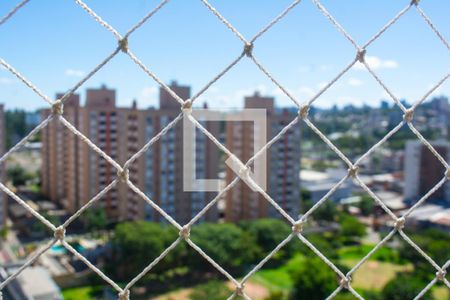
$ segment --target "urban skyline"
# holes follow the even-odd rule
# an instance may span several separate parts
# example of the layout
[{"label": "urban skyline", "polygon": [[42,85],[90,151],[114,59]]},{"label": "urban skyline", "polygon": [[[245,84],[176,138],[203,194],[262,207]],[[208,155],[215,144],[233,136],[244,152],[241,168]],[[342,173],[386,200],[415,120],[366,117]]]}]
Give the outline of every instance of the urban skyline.
[{"label": "urban skyline", "polygon": [[[129,108],[116,107],[116,91],[103,86],[98,89],[86,89],[86,104],[81,107],[78,94],[72,95],[65,106],[64,115],[70,122],[112,158],[122,164],[131,157],[177,116],[180,112],[179,104],[161,87],[159,98],[159,109],[150,108],[146,110],[139,110],[135,103]],[[51,124],[42,130],[43,153],[42,176],[42,190],[51,200],[65,208],[68,213],[73,213],[108,185],[116,176],[114,168],[75,136],[70,133],[56,120]],[[185,147],[182,140],[183,133],[182,124],[179,123],[157,142],[140,158],[130,166],[130,180],[165,211],[179,221],[188,222],[216,195],[212,192],[185,192],[183,186],[183,166],[182,152]],[[300,127],[297,127],[286,135],[285,143],[276,143],[268,153],[268,192],[280,200],[280,205],[294,218],[298,217],[300,204],[298,169],[300,164]],[[108,217],[112,221],[143,219],[151,221],[161,220],[161,216],[148,205],[126,185],[120,184],[108,192],[101,201]],[[200,133],[196,135],[196,173],[199,178],[212,179],[218,178],[222,163],[219,159],[220,151],[204,134]],[[255,199],[246,191],[246,196],[238,197],[245,203],[237,214],[235,201],[227,198],[224,218],[228,220],[254,219],[267,216],[282,217],[274,212],[262,208],[268,205],[260,195]],[[263,108],[267,110],[268,125],[268,138],[273,137],[296,116],[287,110],[274,111],[274,98],[265,98],[256,93],[251,97],[245,98],[245,108]],[[221,138],[219,130],[220,122],[207,122],[204,126],[234,152],[246,153],[246,160],[250,158],[250,153],[254,151],[252,145],[246,144],[246,140],[253,140],[252,125],[246,125],[247,133],[242,135],[244,146],[237,146],[232,143],[239,122],[226,122],[225,138]],[[286,165],[296,167],[297,171],[288,172],[291,176],[279,182],[278,170],[279,166],[271,158],[272,152],[278,157],[284,156]],[[173,82],[168,86],[183,99],[190,98],[190,87]],[[216,221],[220,218],[215,205],[207,213],[203,219],[207,221]],[[255,215],[247,214],[248,206],[261,208],[260,212]],[[232,175],[228,167],[226,173],[225,184],[230,184]],[[50,110],[43,110],[43,119],[50,115]],[[269,101],[268,106],[258,104],[264,100]],[[241,183],[236,189],[248,190]]]},{"label": "urban skyline", "polygon": [[[25,200],[55,224],[65,220],[117,176],[115,169],[84,143],[55,120],[42,130],[38,142],[29,144],[18,157],[27,157],[35,153],[42,157],[40,183],[32,190],[33,180],[10,186]],[[267,154],[267,179],[268,193],[294,220],[319,201],[346,176],[347,170],[341,160],[333,156],[330,149],[300,122],[284,134],[281,140],[270,147]],[[74,93],[64,105],[64,117],[117,162],[122,164],[181,112],[179,104],[163,88],[159,92],[160,108],[139,109],[135,103],[128,107],[117,107],[116,90],[103,86],[86,89],[86,104],[80,105],[80,95]],[[359,177],[395,215],[403,214],[437,183],[445,169],[426,147],[405,129],[400,129],[400,146],[389,139],[379,152],[360,162]],[[140,158],[129,166],[131,181],[166,212],[178,222],[185,224],[214,197],[215,193],[179,193],[183,190],[181,122],[169,131]],[[106,259],[114,238],[106,238],[101,242],[92,239],[86,231],[99,230],[107,235],[120,233],[121,226],[144,226],[151,224],[167,228],[167,222],[142,199],[120,182],[97,202],[101,205],[90,207],[69,229],[68,237],[81,241],[78,249],[91,261],[107,267]],[[325,110],[311,109],[309,118],[353,161],[378,140],[378,136],[402,120],[402,115],[394,105],[384,102],[376,108],[350,106]],[[323,215],[331,205],[342,220],[337,223],[328,217],[312,215],[308,230],[339,236],[345,219],[352,218],[362,226],[361,233],[373,243],[379,241],[379,235],[393,226],[391,217],[372,199],[368,199],[359,185],[348,179],[326,200]],[[195,224],[192,229],[225,225],[246,228],[274,221],[281,226],[286,226],[279,213],[268,204],[266,199],[242,182],[232,189]],[[74,269],[80,262],[60,253],[57,244],[34,266],[5,288],[8,296],[19,292],[39,293],[39,288],[29,286],[29,279],[38,273],[52,297],[66,296],[71,287],[78,288],[79,283],[69,283],[67,279],[81,277],[86,268]],[[423,132],[434,148],[447,160],[450,146],[448,131],[450,124],[450,105],[447,97],[434,97],[416,109],[416,127]],[[450,221],[450,186],[448,182],[408,217],[407,229],[417,231],[432,229],[448,233]],[[253,153],[252,136],[257,128],[246,122],[214,122],[210,124],[201,121],[230,151],[245,162]],[[223,188],[236,176],[230,168],[225,168],[225,159],[202,132],[196,132],[196,175],[200,178],[221,178]],[[297,116],[298,110],[276,107],[274,97],[255,91],[242,99],[246,109],[262,108],[266,111],[268,139],[272,137]],[[8,219],[14,226],[6,228],[21,239],[39,239],[46,234],[37,226],[34,217],[20,214],[20,205],[10,198],[7,202]],[[191,87],[173,82],[168,86],[184,99],[190,98]],[[0,279],[18,268],[15,260],[0,268]],[[9,241],[0,253],[11,253]],[[7,164],[10,171],[18,162],[17,158]],[[31,114],[23,120],[40,123]],[[49,110],[42,110],[43,117],[48,116]],[[103,218],[98,212],[98,208],[106,213]],[[15,180],[13,176],[8,171],[8,180]],[[246,239],[243,248],[250,244]]]}]

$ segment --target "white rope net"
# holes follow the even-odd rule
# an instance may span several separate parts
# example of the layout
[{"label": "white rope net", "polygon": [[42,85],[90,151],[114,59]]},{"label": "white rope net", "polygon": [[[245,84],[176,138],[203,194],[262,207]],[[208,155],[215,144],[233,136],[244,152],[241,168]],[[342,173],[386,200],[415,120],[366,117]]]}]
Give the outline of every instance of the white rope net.
[{"label": "white rope net", "polygon": [[[0,163],[4,162],[12,153],[20,148],[51,121],[55,119],[77,136],[117,170],[117,177],[105,188],[83,206],[58,228],[0,182],[0,189],[15,200],[47,227],[54,232],[54,237],[30,257],[22,267],[0,284],[0,300],[3,288],[59,241],[64,247],[116,290],[120,300],[129,299],[131,288],[172,250],[180,243],[185,242],[235,285],[235,289],[228,299],[239,297],[250,299],[245,290],[245,283],[273,256],[292,239],[297,238],[308,247],[341,278],[336,288],[326,299],[333,299],[341,290],[346,289],[359,299],[364,299],[352,286],[352,275],[380,248],[397,234],[427,260],[436,271],[434,279],[429,282],[414,299],[419,299],[429,291],[437,281],[441,281],[450,289],[450,283],[445,276],[450,260],[440,266],[412,240],[408,236],[403,229],[406,218],[434,192],[446,182],[450,175],[450,166],[445,160],[412,124],[415,109],[450,77],[450,72],[437,82],[434,86],[409,108],[402,104],[365,60],[367,49],[376,40],[408,11],[415,9],[450,52],[450,45],[419,5],[419,0],[414,0],[409,3],[371,38],[361,46],[352,37],[326,9],[319,0],[311,0],[317,8],[332,24],[355,48],[355,58],[311,99],[303,103],[299,101],[283,87],[260,62],[254,54],[254,48],[257,49],[257,40],[279,22],[302,1],[296,0],[251,38],[247,39],[206,0],[200,0],[209,11],[241,40],[244,50],[230,63],[189,100],[183,100],[138,59],[128,46],[128,38],[171,0],[163,0],[134,26],[122,35],[81,0],[74,0],[78,6],[91,16],[99,24],[112,33],[118,45],[112,52],[81,80],[59,99],[53,100],[45,94],[12,66],[0,57],[0,64],[8,70],[51,106],[51,114],[18,143],[0,158]],[[180,114],[156,135],[140,150],[122,165],[116,162],[63,117],[63,106],[65,101],[90,78],[120,52],[127,56],[149,76],[171,95],[180,105]],[[189,222],[183,225],[177,222],[130,181],[128,167],[142,155],[170,129],[183,118],[187,118],[241,167],[240,174],[224,188]],[[158,212],[179,231],[179,237],[133,279],[122,288],[69,244],[65,239],[65,229],[86,210],[120,182],[124,182],[138,195]],[[191,115],[193,102],[243,58],[251,60],[298,108],[298,116],[293,120],[250,159],[245,164],[241,161],[209,132]],[[238,281],[190,239],[190,228],[226,193],[242,179],[260,193],[273,205],[292,226],[292,233],[288,236],[244,277]],[[298,220],[294,219],[279,206],[249,175],[248,169],[255,160],[299,121],[303,121],[311,129],[339,156],[348,167],[348,173],[332,189]],[[316,100],[358,62],[362,63],[368,71],[392,99],[404,114],[403,120],[357,160],[353,162],[344,155],[308,118],[308,110]],[[323,204],[328,198],[347,178],[353,178],[393,220],[395,225],[391,231],[363,258],[349,271],[345,274],[302,234],[303,227],[309,216]],[[358,167],[361,161],[370,155],[400,129],[405,124],[445,167],[446,172],[436,186],[420,199],[401,217],[397,217],[369,187],[358,177]],[[0,27],[24,7],[30,0],[24,0],[0,20]]]}]

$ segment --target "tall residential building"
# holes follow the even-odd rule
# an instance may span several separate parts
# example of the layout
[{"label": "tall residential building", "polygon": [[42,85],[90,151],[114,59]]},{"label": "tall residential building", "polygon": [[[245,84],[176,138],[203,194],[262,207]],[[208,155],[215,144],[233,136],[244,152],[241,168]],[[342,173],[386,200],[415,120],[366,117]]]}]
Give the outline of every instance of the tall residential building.
[{"label": "tall residential building", "polygon": [[[183,124],[181,120],[145,153],[145,193],[178,222],[186,223],[214,198],[215,192],[184,192],[183,183]],[[150,109],[144,112],[143,125],[145,129],[145,140],[148,141],[172,121],[181,112],[180,105],[171,95],[161,88],[159,100],[160,110]],[[197,131],[196,138],[196,174],[198,179],[214,179],[218,178],[219,160],[219,149],[203,134]],[[170,88],[183,99],[190,99],[190,88],[186,86],[181,86],[172,81]],[[203,220],[210,221],[216,221],[218,217],[217,207],[213,206],[204,216]],[[146,214],[148,220],[161,221],[164,219],[157,212],[148,207]],[[206,122],[205,127],[215,136],[219,136],[219,124],[215,122]]]},{"label": "tall residential building", "polygon": [[[432,189],[445,175],[445,167],[432,153],[428,148],[419,141],[407,141],[405,150],[404,173],[405,182],[404,189],[404,194],[405,200],[412,201],[416,201]],[[429,197],[427,201],[433,202],[437,201],[450,203],[450,185],[446,183],[442,186]],[[446,161],[450,161],[450,143],[445,141],[430,142],[433,147],[442,157]]]},{"label": "tall residential building", "polygon": [[[113,159],[122,165],[167,125],[181,112],[179,104],[164,90],[160,90],[160,109],[149,108],[144,110],[138,109],[135,101],[130,108],[116,107],[116,92],[103,86],[99,89],[88,89],[86,95],[86,105],[80,107],[79,96],[75,95],[64,104],[64,117],[101,149]],[[54,121],[43,130],[43,149],[42,184],[43,192],[66,209],[69,213],[73,213],[112,182],[117,176],[115,168],[87,145],[58,122]],[[210,193],[183,193],[183,173],[182,154],[183,146],[182,121],[178,124],[170,130],[157,142],[150,147],[142,156],[129,166],[130,180],[157,204],[178,221],[183,223],[189,220],[215,196]],[[103,207],[108,218],[112,221],[143,219],[158,221],[163,221],[162,217],[124,183],[120,182],[116,187],[112,189],[99,200],[97,205]],[[202,142],[198,142],[197,158],[208,162],[198,165],[198,172],[206,178],[217,178],[219,159],[218,150],[208,152],[212,143],[203,136]],[[181,97],[186,99],[190,97],[190,88],[173,83],[169,86]],[[217,211],[213,209],[205,216],[205,220],[217,220]],[[218,135],[218,125],[208,124],[208,129]],[[44,111],[44,118],[50,111]]]},{"label": "tall residential building", "polygon": [[[55,119],[42,131],[42,191],[53,201],[60,205],[70,213],[74,213],[113,181],[117,175],[116,169],[78,137],[71,132],[60,122]],[[80,105],[80,95],[73,95],[66,100],[64,107],[63,116],[76,128],[87,137],[111,158],[122,164],[143,145],[144,140],[139,140],[138,121],[139,113],[135,105],[131,108],[117,108],[116,103],[116,91],[103,86],[99,89],[88,89],[86,93],[86,102],[84,107]],[[143,210],[144,203],[124,183],[120,183],[108,192],[97,202],[97,206],[103,208],[108,218],[113,221],[118,221],[126,219],[140,219],[144,217]],[[142,186],[139,181],[139,171],[134,165],[130,167],[130,177],[138,188]],[[50,110],[44,110],[42,114],[46,117],[50,114]],[[56,98],[60,98],[63,94],[58,94]]]},{"label": "tall residential building", "polygon": [[[80,206],[81,190],[79,178],[81,178],[82,162],[81,141],[59,122],[55,118],[41,131],[42,143],[42,155],[41,180],[42,192],[48,196],[51,200],[56,202],[69,211],[74,213]],[[80,105],[80,95],[74,94],[66,100],[64,107],[64,117],[75,127],[81,130],[82,125],[80,121],[82,115]],[[42,110],[42,117],[47,118],[50,114],[50,110]],[[58,93],[55,97],[59,98],[63,95]]]},{"label": "tall residential building", "polygon": [[[5,149],[5,142],[6,136],[5,123],[4,108],[3,104],[0,104],[0,156],[4,155]],[[3,191],[0,191],[0,229],[5,225],[7,217],[7,199],[8,199],[6,195]],[[6,176],[5,168],[4,164],[0,164],[0,181],[3,182]]]},{"label": "tall residential building", "polygon": [[[300,146],[301,130],[299,126],[294,126],[269,148],[266,157],[267,168],[266,181],[267,192],[286,212],[294,218],[298,218],[300,203],[300,182],[299,178],[300,164]],[[269,202],[260,194],[253,191],[241,180],[234,188],[227,192],[226,197],[225,219],[230,222],[267,217],[279,218],[281,216]],[[226,140],[227,148],[239,158],[244,163],[254,155],[253,145],[254,141],[254,123],[246,121],[235,121],[226,123]],[[267,142],[281,131],[296,115],[288,110],[277,110],[274,106],[274,98],[261,96],[257,92],[252,96],[245,98],[245,108],[258,109],[265,109],[267,114]],[[226,175],[226,182],[230,183],[237,175],[228,167]]]}]

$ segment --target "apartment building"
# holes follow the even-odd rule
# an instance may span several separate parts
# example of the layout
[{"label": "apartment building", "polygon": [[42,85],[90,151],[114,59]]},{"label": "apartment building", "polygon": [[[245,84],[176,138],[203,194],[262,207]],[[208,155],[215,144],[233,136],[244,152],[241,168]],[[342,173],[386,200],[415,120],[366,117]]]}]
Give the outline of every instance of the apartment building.
[{"label": "apartment building", "polygon": [[[200,211],[216,194],[212,192],[185,192],[183,186],[183,124],[181,120],[145,153],[145,193],[178,222],[186,223]],[[171,122],[181,112],[180,105],[171,95],[161,88],[160,90],[159,105],[160,109],[150,109],[143,112],[144,116],[145,140],[149,140]],[[217,179],[219,170],[219,149],[203,134],[197,131],[196,138],[196,177],[204,179]],[[183,99],[190,99],[190,87],[178,85],[175,81],[168,86],[179,96]],[[204,216],[203,221],[216,221],[218,217],[217,207],[213,206]],[[219,136],[219,124],[215,122],[206,122],[203,126],[215,136]],[[148,220],[163,221],[162,217],[148,206],[146,213]]]},{"label": "apartment building", "polygon": [[[80,162],[82,153],[81,150],[82,146],[81,141],[59,122],[55,119],[54,119],[41,131],[42,143],[42,153],[41,182],[42,190],[51,200],[56,201],[63,207],[72,213],[80,206],[81,192],[80,182],[82,166]],[[81,121],[82,115],[80,105],[80,95],[74,94],[65,101],[64,112],[64,116],[71,124],[77,128],[81,128]],[[42,117],[47,118],[50,114],[50,110],[43,110]],[[61,94],[56,94],[57,99],[63,96]]]},{"label": "apartment building", "polygon": [[[404,194],[405,200],[414,202],[430,191],[441,179],[445,177],[445,167],[432,153],[424,144],[417,140],[415,140],[406,142],[405,150],[404,173]],[[447,182],[437,190],[428,198],[427,202],[444,202],[449,205],[450,201],[450,186]],[[430,143],[436,151],[441,155],[444,160],[448,162],[450,159],[450,143],[446,141],[435,141]]]},{"label": "apartment building", "polygon": [[[3,155],[5,152],[5,142],[6,134],[5,129],[6,131],[5,123],[4,108],[3,104],[0,104],[0,155]],[[5,193],[1,191],[0,192],[0,230],[5,225],[7,217],[7,197]],[[6,176],[5,168],[4,164],[0,166],[0,179],[3,183]]]},{"label": "apartment building", "polygon": [[[271,146],[266,154],[266,192],[292,217],[297,218],[300,205],[300,182],[299,178],[300,164],[300,145],[301,131],[298,125],[292,128],[283,135],[280,140]],[[231,222],[268,217],[277,218],[282,217],[262,195],[253,191],[241,180],[234,188],[227,192],[226,198],[225,219]],[[252,122],[244,121],[235,121],[226,123],[226,147],[245,163],[254,155],[255,126]],[[252,109],[265,109],[267,114],[266,124],[267,142],[282,130],[296,115],[287,109],[277,110],[274,106],[274,98],[261,96],[257,91],[253,96],[245,97],[245,108]],[[237,175],[228,167],[226,174],[226,182],[230,183]]]},{"label": "apartment building", "polygon": [[[159,98],[160,108],[138,109],[135,100],[130,108],[117,107],[115,91],[103,86],[99,89],[88,89],[86,93],[86,102],[84,106],[80,105],[79,96],[75,95],[68,99],[64,109],[64,117],[108,155],[122,165],[176,117],[181,112],[179,104],[165,90],[161,89]],[[69,131],[56,120],[43,130],[42,169],[42,190],[49,198],[62,206],[70,213],[74,212],[111,183],[117,176],[115,168],[102,157]],[[207,202],[213,198],[214,194],[197,192],[189,193],[183,192],[183,140],[182,121],[170,130],[157,142],[129,167],[131,181],[152,200],[179,222],[184,223],[188,221],[205,206]],[[104,208],[107,216],[112,221],[143,219],[159,222],[165,219],[124,183],[120,182],[116,187],[112,189],[98,201],[98,205]],[[198,165],[198,173],[209,178],[217,178],[219,160],[218,151],[210,151],[212,142],[203,137],[198,144],[197,158],[208,162]],[[185,99],[190,98],[190,88],[173,82],[170,86],[179,96]],[[204,218],[209,221],[217,220],[217,211],[213,208]],[[208,124],[208,130],[218,133],[218,124]],[[44,111],[43,115],[48,117],[49,111]]]}]

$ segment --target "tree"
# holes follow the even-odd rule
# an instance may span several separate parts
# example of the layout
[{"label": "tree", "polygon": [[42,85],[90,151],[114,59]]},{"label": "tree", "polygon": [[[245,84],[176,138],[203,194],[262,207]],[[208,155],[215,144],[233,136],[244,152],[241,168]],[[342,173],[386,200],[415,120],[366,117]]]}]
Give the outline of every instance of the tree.
[{"label": "tree", "polygon": [[[176,232],[170,228],[159,224],[142,221],[137,221],[118,224],[115,229],[112,240],[113,252],[113,268],[116,272],[116,276],[121,280],[128,280],[136,275],[146,266],[164,251],[178,236]],[[165,269],[167,267],[162,264],[158,264],[155,268]],[[180,261],[184,258],[180,254]]]},{"label": "tree", "polygon": [[101,230],[106,228],[107,222],[107,218],[104,209],[100,208],[92,208],[87,210],[86,210],[82,218],[87,230],[91,232]]},{"label": "tree", "polygon": [[0,230],[0,241],[2,240],[6,240],[6,239],[8,235],[9,230],[7,226],[3,226]]},{"label": "tree", "polygon": [[281,300],[286,299],[285,293],[281,291],[273,291],[263,300]]},{"label": "tree", "polygon": [[193,290],[189,296],[189,300],[202,300],[206,299],[211,300],[221,300],[229,298],[233,292],[230,288],[227,287],[225,283],[217,281],[210,281],[206,283],[198,286]]},{"label": "tree", "polygon": [[28,132],[25,120],[25,116],[26,114],[24,110],[20,110],[16,109],[16,110],[5,111],[5,116],[6,138],[6,146],[8,149],[13,146],[13,144],[24,137]]},{"label": "tree", "polygon": [[328,200],[321,204],[316,210],[313,214],[313,218],[318,221],[328,221],[330,222],[335,220],[337,213],[336,205],[332,202]]},{"label": "tree", "polygon": [[341,215],[340,220],[340,226],[341,226],[340,230],[342,235],[346,238],[354,239],[355,238],[359,238],[363,237],[366,233],[366,229],[365,225],[360,222],[357,218],[349,215]]},{"label": "tree", "polygon": [[[245,232],[234,224],[216,224],[204,223],[193,228],[191,234],[191,240],[225,269],[230,272],[241,273],[249,266],[256,261],[258,250],[254,237],[250,234]],[[205,260],[196,252],[191,251],[192,255],[187,261],[190,266],[192,266],[192,270],[203,272],[207,272],[211,270],[209,264],[205,264]]]},{"label": "tree", "polygon": [[301,264],[299,264],[297,269],[294,270],[290,270],[292,278],[294,283],[294,287],[291,293],[290,299],[295,300],[299,299],[320,300],[324,299],[334,291],[338,285],[337,280],[337,276],[332,269],[331,269],[323,262],[318,258],[314,257],[303,260]]},{"label": "tree", "polygon": [[363,195],[362,197],[361,195],[361,200],[358,206],[360,208],[361,212],[362,215],[367,216],[371,215],[373,213],[374,209],[374,201],[371,197],[367,195]]},{"label": "tree", "polygon": [[313,203],[311,199],[311,192],[308,190],[303,188],[300,190],[301,198],[301,204],[300,202],[301,213],[306,213],[313,205]]},{"label": "tree", "polygon": [[[243,226],[245,231],[255,238],[257,246],[260,248],[258,260],[262,260],[265,256],[278,246],[281,241],[288,237],[291,232],[291,228],[283,221],[276,219],[260,219],[250,222],[246,222]],[[279,263],[287,259],[292,251],[290,251],[292,247],[290,247],[291,243],[290,243],[281,248],[280,250],[267,264]]]},{"label": "tree", "polygon": [[[52,230],[39,220],[33,218],[33,222],[29,228],[30,230],[30,234],[36,236],[44,236],[52,233]],[[61,223],[60,222],[59,218],[44,211],[45,212],[41,212],[41,215],[51,223],[56,226],[57,226]]]},{"label": "tree", "polygon": [[34,178],[33,174],[27,173],[24,168],[18,165],[16,165],[9,168],[8,167],[7,174],[8,178],[9,178],[14,186],[22,186],[26,184],[26,182]]},{"label": "tree", "polygon": [[[397,300],[410,299],[414,299],[426,285],[427,283],[422,280],[416,276],[408,273],[400,274],[394,278],[386,284],[382,291],[382,299]],[[429,291],[420,299],[427,300],[433,300],[434,298]]]},{"label": "tree", "polygon": [[[409,235],[412,240],[439,265],[443,265],[448,259],[448,255],[450,252],[450,234],[444,231],[436,229],[428,229],[426,230],[418,231]],[[422,255],[412,248],[408,243],[404,242],[399,250],[401,259],[413,263],[416,275],[419,276],[425,280],[431,280],[434,276],[435,271],[428,261],[424,259]]]}]

